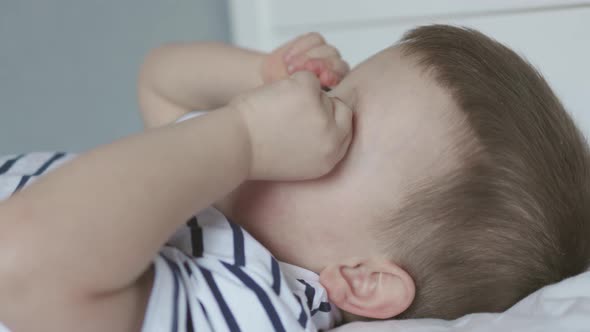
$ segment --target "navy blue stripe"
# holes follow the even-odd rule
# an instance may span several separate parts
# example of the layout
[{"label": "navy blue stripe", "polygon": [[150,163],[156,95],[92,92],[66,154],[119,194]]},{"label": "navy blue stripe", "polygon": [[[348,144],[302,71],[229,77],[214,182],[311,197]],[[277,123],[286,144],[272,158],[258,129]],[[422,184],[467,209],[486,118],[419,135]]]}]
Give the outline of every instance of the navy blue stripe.
[{"label": "navy blue stripe", "polygon": [[238,266],[232,265],[225,263],[221,263],[239,279],[243,282],[242,283],[254,292],[258,298],[271,322],[273,326],[275,331],[285,331],[278,314],[268,296],[260,286],[252,279]]},{"label": "navy blue stripe", "polygon": [[24,175],[26,176],[22,176],[17,186],[13,192],[13,194],[15,193],[25,186],[26,182],[27,183],[31,177],[30,175]]},{"label": "navy blue stripe", "polygon": [[244,235],[242,229],[237,225],[230,221],[229,223],[232,229],[233,234],[234,252],[234,264],[240,266],[245,266],[245,262],[244,239]]},{"label": "navy blue stripe", "polygon": [[219,307],[230,330],[231,331],[241,331],[236,321],[222,295],[212,276],[211,272],[203,268],[199,268],[212,293],[216,300]]},{"label": "navy blue stripe", "polygon": [[316,314],[318,311],[321,312],[326,312],[326,313],[331,311],[331,304],[327,302],[321,302],[318,308],[312,310],[311,313],[312,316]]},{"label": "navy blue stripe", "polygon": [[212,331],[214,330],[212,325],[210,321],[208,313],[206,309],[202,303],[201,301],[197,300],[199,304],[206,319],[209,326]]},{"label": "navy blue stripe", "polygon": [[298,321],[302,328],[305,328],[308,320],[305,310],[300,298],[295,293],[294,295],[297,301],[300,306],[301,310],[298,320]]},{"label": "navy blue stripe", "polygon": [[310,285],[302,279],[297,279],[298,281],[304,285],[305,285],[305,295],[307,299],[307,303],[309,310],[312,310],[313,302],[315,295],[315,289]]},{"label": "navy blue stripe", "polygon": [[8,160],[1,165],[3,166],[0,166],[0,175],[6,173],[16,162],[17,161],[25,155],[23,154],[20,155],[14,158]]},{"label": "navy blue stripe", "polygon": [[192,318],[192,314],[190,310],[190,305],[187,296],[186,304],[187,310],[187,314],[186,325],[185,330],[188,332],[194,332],[194,327]]},{"label": "navy blue stripe", "polygon": [[59,159],[65,156],[65,153],[61,152],[60,153],[56,153],[37,170],[33,175],[38,176],[40,175],[48,169],[51,165],[53,163]]},{"label": "navy blue stripe", "polygon": [[280,295],[281,285],[280,269],[278,263],[274,257],[271,257],[271,266],[273,281],[272,287],[274,291],[277,295]]},{"label": "navy blue stripe", "polygon": [[160,256],[165,259],[173,275],[174,279],[174,293],[172,299],[174,303],[173,307],[172,324],[170,331],[174,332],[178,331],[178,308],[179,282],[177,273],[180,273],[178,266],[167,258],[163,256]]},{"label": "navy blue stripe", "polygon": [[203,236],[201,227],[199,226],[197,218],[194,216],[186,223],[190,230],[191,244],[192,253],[193,257],[201,257],[203,254]]},{"label": "navy blue stripe", "polygon": [[187,261],[186,260],[183,264],[183,268],[184,267],[186,271],[189,276],[192,276],[193,273],[191,268]]}]

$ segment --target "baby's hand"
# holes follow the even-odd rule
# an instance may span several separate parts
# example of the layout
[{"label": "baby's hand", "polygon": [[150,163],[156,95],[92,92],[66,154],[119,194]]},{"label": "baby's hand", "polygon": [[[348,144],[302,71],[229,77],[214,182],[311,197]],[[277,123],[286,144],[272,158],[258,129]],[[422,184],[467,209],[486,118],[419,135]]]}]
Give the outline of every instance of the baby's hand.
[{"label": "baby's hand", "polygon": [[264,58],[261,69],[261,74],[264,82],[267,83],[285,78],[294,73],[300,71],[308,71],[314,73],[320,81],[321,85],[329,87],[337,85],[341,80],[349,71],[349,66],[341,57],[338,50],[334,46],[327,44],[323,37],[318,33],[308,33],[293,40],[275,50]]},{"label": "baby's hand", "polygon": [[298,72],[288,79],[279,81],[266,85],[235,98],[230,104],[237,109],[246,127],[251,148],[249,178],[261,180],[305,180],[319,177],[328,173],[345,155],[352,137],[352,111],[338,99],[330,97],[322,91],[319,80],[310,72]]}]

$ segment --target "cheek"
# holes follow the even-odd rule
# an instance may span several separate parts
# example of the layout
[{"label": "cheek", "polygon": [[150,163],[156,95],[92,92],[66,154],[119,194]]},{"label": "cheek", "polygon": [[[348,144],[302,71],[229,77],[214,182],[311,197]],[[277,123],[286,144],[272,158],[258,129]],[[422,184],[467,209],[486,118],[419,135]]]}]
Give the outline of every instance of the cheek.
[{"label": "cheek", "polygon": [[322,227],[324,223],[334,219],[333,216],[342,208],[340,204],[350,205],[351,202],[344,202],[340,195],[347,191],[336,180],[336,175],[330,174],[321,179],[301,182],[252,182],[243,184],[236,196],[234,214],[238,222],[250,232],[265,237],[269,234],[281,234],[290,233],[297,234],[306,233],[307,228],[315,228]]},{"label": "cheek", "polygon": [[284,204],[280,203],[284,200],[280,184],[278,183],[262,181],[251,181],[243,184],[236,193],[235,200],[234,212],[236,216],[244,226],[256,223],[258,224],[263,223],[268,219],[267,215],[278,215],[282,214],[281,208]]}]

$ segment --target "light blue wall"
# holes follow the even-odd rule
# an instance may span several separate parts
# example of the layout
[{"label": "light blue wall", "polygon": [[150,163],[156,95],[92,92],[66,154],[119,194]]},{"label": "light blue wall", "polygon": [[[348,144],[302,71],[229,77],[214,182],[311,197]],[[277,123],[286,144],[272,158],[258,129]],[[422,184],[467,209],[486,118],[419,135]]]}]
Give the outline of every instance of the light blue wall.
[{"label": "light blue wall", "polygon": [[0,154],[46,150],[81,151],[140,130],[141,126],[136,103],[135,85],[138,68],[146,51],[164,42],[183,40],[229,40],[227,5],[226,0],[112,0],[90,1],[68,0],[1,0],[0,5]]}]

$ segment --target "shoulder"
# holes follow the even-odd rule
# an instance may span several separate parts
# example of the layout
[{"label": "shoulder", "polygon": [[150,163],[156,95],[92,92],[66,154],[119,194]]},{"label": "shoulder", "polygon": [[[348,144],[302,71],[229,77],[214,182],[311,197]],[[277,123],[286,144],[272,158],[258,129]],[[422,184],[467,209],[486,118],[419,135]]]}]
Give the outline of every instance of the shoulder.
[{"label": "shoulder", "polygon": [[168,324],[193,324],[203,330],[231,330],[264,330],[291,331],[303,330],[313,326],[306,320],[302,320],[302,305],[290,290],[280,272],[278,262],[274,260],[275,269],[269,268],[275,272],[262,273],[261,270],[248,268],[247,260],[243,266],[239,258],[205,256],[198,258],[192,257],[175,248],[166,247],[161,250],[154,263],[156,271],[154,285],[144,324],[144,331],[159,331],[157,326],[172,326]]},{"label": "shoulder", "polygon": [[176,248],[188,256],[192,256],[202,262],[212,260],[242,267],[242,268],[263,273],[272,273],[273,255],[244,229],[224,216],[221,212],[212,206],[200,212],[177,230],[168,241],[168,245]]},{"label": "shoulder", "polygon": [[[195,219],[189,222],[174,235],[171,242],[176,247],[166,247],[162,249],[154,264],[156,268],[156,277],[146,320],[151,326],[163,321],[171,322],[176,320],[183,324],[190,314],[190,322],[205,322],[215,330],[236,330],[236,327],[243,330],[301,330],[312,326],[307,320],[308,314],[303,312],[302,304],[290,289],[276,259],[244,229],[229,220],[215,208],[209,208],[198,214]],[[196,257],[191,254],[199,251],[193,247],[200,242],[202,254]],[[182,311],[188,301],[191,312]],[[190,238],[197,235],[198,239]]]}]

